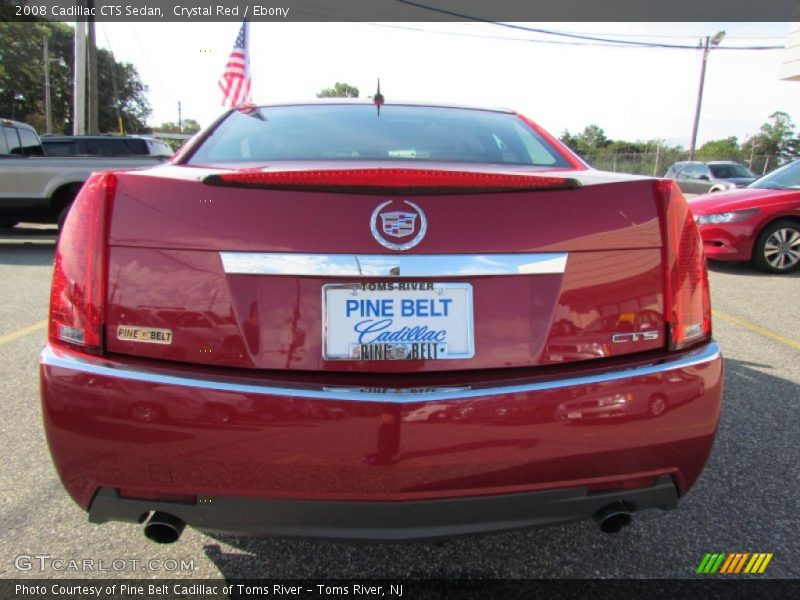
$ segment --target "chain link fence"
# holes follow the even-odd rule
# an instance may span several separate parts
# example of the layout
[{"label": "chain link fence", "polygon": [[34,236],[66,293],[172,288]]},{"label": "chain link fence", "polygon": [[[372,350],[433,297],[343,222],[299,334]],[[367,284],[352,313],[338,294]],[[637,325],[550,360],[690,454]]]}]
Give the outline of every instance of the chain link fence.
[{"label": "chain link fence", "polygon": [[[668,168],[676,162],[689,160],[689,151],[674,151],[662,149],[652,151],[637,153],[621,153],[599,152],[587,154],[582,157],[592,166],[600,170],[661,177],[665,174]],[[773,170],[782,164],[781,158],[773,155],[754,155],[744,156],[716,156],[712,159],[703,158],[703,160],[732,160],[746,165],[757,175],[761,175]]]}]

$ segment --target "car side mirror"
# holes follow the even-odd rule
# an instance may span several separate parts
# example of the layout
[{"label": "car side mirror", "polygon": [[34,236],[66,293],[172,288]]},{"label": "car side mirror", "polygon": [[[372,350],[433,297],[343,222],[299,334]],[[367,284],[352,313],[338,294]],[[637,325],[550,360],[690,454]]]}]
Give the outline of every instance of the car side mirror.
[{"label": "car side mirror", "polygon": [[709,178],[710,179],[708,175],[700,175],[699,174],[698,179],[702,180],[709,181]]}]

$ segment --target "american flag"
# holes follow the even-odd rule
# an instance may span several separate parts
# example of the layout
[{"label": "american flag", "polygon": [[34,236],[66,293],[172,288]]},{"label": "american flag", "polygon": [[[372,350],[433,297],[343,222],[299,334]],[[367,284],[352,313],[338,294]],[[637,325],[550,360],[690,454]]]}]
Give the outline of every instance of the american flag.
[{"label": "american flag", "polygon": [[248,22],[244,21],[235,42],[223,74],[218,83],[223,94],[222,105],[234,107],[251,104],[251,83],[248,52]]}]

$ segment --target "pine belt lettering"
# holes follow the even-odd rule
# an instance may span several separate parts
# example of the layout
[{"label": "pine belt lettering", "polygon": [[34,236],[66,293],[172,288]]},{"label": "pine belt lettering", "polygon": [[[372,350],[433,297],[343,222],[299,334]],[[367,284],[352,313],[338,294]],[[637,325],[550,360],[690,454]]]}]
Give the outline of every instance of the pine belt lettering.
[{"label": "pine belt lettering", "polygon": [[171,330],[165,329],[120,325],[117,330],[117,336],[119,340],[148,343],[167,344],[172,344],[173,334]]},{"label": "pine belt lettering", "polygon": [[446,298],[433,298],[403,299],[384,298],[380,299],[348,299],[345,304],[346,318],[357,317],[363,318],[353,326],[359,344],[416,342],[437,343],[445,342],[447,333],[445,329],[438,329],[424,325],[395,327],[395,317],[414,318],[445,318],[449,316],[452,299]]},{"label": "pine belt lettering", "polygon": [[351,358],[359,360],[436,360],[448,350],[446,344],[432,343],[409,343],[405,344],[372,343],[368,344],[351,344]]},{"label": "pine belt lettering", "polygon": [[[447,329],[434,326],[438,319],[446,319],[451,316],[453,299],[448,298],[352,298],[345,301],[345,317],[356,319],[353,328],[357,343],[351,345],[350,354],[352,358],[360,360],[435,360],[447,352]],[[407,289],[433,291],[433,284],[408,282],[363,284],[361,286],[386,286],[386,290],[400,290],[399,286],[415,286]],[[429,324],[406,324],[396,322],[398,318],[405,319],[430,319]]]}]

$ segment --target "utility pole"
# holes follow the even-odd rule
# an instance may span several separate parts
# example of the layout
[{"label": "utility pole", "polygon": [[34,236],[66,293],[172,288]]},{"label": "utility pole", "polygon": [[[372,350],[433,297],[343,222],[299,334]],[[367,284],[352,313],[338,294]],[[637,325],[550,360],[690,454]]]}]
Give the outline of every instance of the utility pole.
[{"label": "utility pole", "polygon": [[49,45],[46,32],[43,36],[43,57],[45,86],[45,107],[46,133],[51,135],[52,131],[51,97],[50,82],[50,68]]},{"label": "utility pole", "polygon": [[74,135],[85,135],[86,131],[86,123],[85,119],[86,113],[86,22],[79,19],[76,23],[74,43],[74,86],[73,97],[74,101],[73,132]]},{"label": "utility pole", "polygon": [[182,116],[181,101],[178,101],[178,127],[179,133],[182,133]]},{"label": "utility pole", "polygon": [[657,177],[658,169],[659,169],[660,147],[660,139],[656,141],[656,148],[655,161],[653,173],[653,177]]},{"label": "utility pole", "polygon": [[718,47],[725,35],[725,31],[720,31],[712,37],[707,36],[700,42],[700,46],[703,50],[700,79],[697,98],[690,148],[690,160],[695,160],[696,144],[699,121],[701,109],[707,60],[709,54],[712,49]]},{"label": "utility pole", "polygon": [[[88,37],[88,135],[99,135],[98,112],[98,84],[95,21],[93,16],[87,17]],[[86,4],[90,15],[94,6],[94,0],[87,0]]]}]

